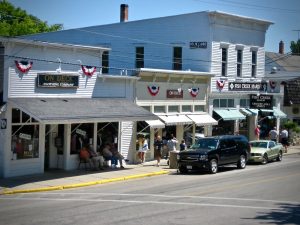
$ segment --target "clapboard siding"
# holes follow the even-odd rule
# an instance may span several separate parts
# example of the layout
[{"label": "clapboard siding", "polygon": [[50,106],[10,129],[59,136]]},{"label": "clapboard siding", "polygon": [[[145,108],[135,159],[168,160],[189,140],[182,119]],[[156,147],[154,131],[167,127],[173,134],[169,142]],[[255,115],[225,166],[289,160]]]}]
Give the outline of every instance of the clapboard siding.
[{"label": "clapboard siding", "polygon": [[134,122],[128,121],[130,122],[121,122],[121,154],[125,157],[123,158],[128,159],[128,155],[129,151],[134,150],[132,145],[133,137],[133,128]]}]

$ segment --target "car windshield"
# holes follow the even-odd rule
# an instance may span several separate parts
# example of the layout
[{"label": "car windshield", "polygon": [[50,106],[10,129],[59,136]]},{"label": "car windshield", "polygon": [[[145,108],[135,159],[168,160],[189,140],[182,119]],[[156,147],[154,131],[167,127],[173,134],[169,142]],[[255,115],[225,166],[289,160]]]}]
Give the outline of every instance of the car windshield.
[{"label": "car windshield", "polygon": [[268,148],[267,147],[268,143],[266,142],[250,142],[251,147]]},{"label": "car windshield", "polygon": [[194,143],[191,147],[191,149],[203,149],[212,150],[216,149],[218,144],[218,140],[217,139],[207,138],[204,138],[196,140],[195,145]]}]

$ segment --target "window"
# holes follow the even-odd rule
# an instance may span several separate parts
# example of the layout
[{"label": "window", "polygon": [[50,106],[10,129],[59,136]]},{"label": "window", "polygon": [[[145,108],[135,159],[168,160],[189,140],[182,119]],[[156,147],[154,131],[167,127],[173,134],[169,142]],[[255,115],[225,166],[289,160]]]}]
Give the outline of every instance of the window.
[{"label": "window", "polygon": [[257,63],[257,53],[256,51],[252,51],[252,62],[251,75],[252,77],[256,77]]},{"label": "window", "polygon": [[108,51],[104,51],[102,55],[102,73],[105,74],[109,73],[109,53]]},{"label": "window", "polygon": [[234,99],[214,99],[213,102],[213,107],[218,108],[226,108],[230,107],[233,108],[234,106]]},{"label": "window", "polygon": [[242,107],[249,108],[250,104],[250,99],[240,99],[240,106]]},{"label": "window", "polygon": [[174,47],[173,50],[173,70],[182,70],[182,47]]},{"label": "window", "polygon": [[194,111],[197,112],[203,112],[204,110],[204,106],[202,105],[195,105],[194,107]]},{"label": "window", "polygon": [[192,112],[192,108],[191,105],[183,105],[182,108],[182,112]]},{"label": "window", "polygon": [[221,75],[223,76],[227,76],[227,55],[228,49],[226,48],[222,48],[222,70]]},{"label": "window", "polygon": [[144,47],[136,47],[136,63],[135,61],[136,68],[144,68]]},{"label": "window", "polygon": [[151,111],[151,107],[149,106],[143,106],[141,107],[150,112]]},{"label": "window", "polygon": [[165,113],[165,106],[154,106],[154,113]]},{"label": "window", "polygon": [[168,106],[168,112],[179,112],[178,108],[180,107],[176,106]]},{"label": "window", "polygon": [[242,75],[242,52],[243,54],[242,50],[238,49],[237,52],[237,77],[241,77]]}]

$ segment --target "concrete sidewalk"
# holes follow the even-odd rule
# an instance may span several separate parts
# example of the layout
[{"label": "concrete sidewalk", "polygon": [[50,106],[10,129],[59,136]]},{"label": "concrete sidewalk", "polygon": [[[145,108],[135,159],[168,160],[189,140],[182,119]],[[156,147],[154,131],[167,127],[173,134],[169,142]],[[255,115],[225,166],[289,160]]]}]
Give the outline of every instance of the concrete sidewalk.
[{"label": "concrete sidewalk", "polygon": [[[176,172],[176,169],[170,169],[167,164],[167,160],[163,160],[160,167],[155,167],[156,161],[147,162],[143,165],[126,165],[124,170],[118,168],[114,169],[108,168],[102,171],[93,171],[81,169],[82,170],[67,171],[57,170],[47,171],[43,174],[23,176],[11,178],[0,179],[0,195],[22,193],[46,191],[68,189],[112,182],[118,182],[126,180],[148,177],[167,174],[171,172]],[[292,154],[300,154],[300,146],[290,146],[287,153],[284,153],[284,156]]]}]

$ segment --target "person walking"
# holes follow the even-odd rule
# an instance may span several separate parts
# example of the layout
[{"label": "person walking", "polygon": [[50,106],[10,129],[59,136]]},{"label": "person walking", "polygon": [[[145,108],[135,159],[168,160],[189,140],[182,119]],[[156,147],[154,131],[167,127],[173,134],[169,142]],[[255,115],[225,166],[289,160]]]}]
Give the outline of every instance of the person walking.
[{"label": "person walking", "polygon": [[186,149],[186,144],[184,138],[181,142],[180,147],[180,151],[182,151]]},{"label": "person walking", "polygon": [[270,129],[269,136],[270,140],[275,141],[273,142],[277,142],[278,134],[276,127],[274,127],[271,131]]},{"label": "person walking", "polygon": [[288,131],[284,128],[283,128],[280,133],[281,144],[283,145],[285,149],[285,153],[287,153],[288,147]]},{"label": "person walking", "polygon": [[254,131],[256,139],[257,140],[261,139],[260,138],[260,125],[257,125]]},{"label": "person walking", "polygon": [[164,144],[160,136],[157,136],[157,137],[154,143],[154,156],[157,161],[156,167],[157,166],[159,167],[160,166],[160,162],[162,155],[162,148]]},{"label": "person walking", "polygon": [[141,164],[144,164],[145,158],[145,154],[148,150],[149,149],[147,139],[144,137],[143,136],[139,144],[138,156],[140,160]]}]

